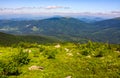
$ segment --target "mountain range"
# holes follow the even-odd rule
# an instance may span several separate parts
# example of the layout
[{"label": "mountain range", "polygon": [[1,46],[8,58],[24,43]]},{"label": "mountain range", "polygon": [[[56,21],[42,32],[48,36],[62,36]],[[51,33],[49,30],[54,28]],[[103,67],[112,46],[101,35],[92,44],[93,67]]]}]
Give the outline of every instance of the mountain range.
[{"label": "mountain range", "polygon": [[77,42],[89,40],[101,42],[105,42],[114,43],[120,44],[120,17],[111,19],[103,20],[100,19],[99,21],[90,22],[83,20],[78,19],[70,17],[51,17],[53,18],[49,18],[38,20],[6,20],[0,20],[0,31],[3,32],[16,35],[35,35],[39,36],[41,35],[50,36],[54,38],[56,38],[60,40],[67,41],[72,41]]}]

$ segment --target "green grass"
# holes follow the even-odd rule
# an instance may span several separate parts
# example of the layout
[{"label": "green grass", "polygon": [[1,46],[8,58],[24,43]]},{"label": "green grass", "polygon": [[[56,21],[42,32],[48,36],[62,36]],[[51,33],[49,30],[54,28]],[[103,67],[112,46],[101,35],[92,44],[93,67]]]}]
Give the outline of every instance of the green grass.
[{"label": "green grass", "polygon": [[[30,44],[22,46],[21,45],[14,47],[0,47],[0,63],[4,63],[4,67],[3,65],[0,65],[0,77],[5,78],[5,77],[12,78],[64,78],[68,76],[70,76],[73,78],[120,78],[120,45],[111,44],[103,43],[94,43],[89,41],[89,42],[84,44],[66,43],[62,43],[58,45],[61,45],[57,48],[58,47],[54,47],[59,44],[46,44],[48,45],[42,44]],[[2,67],[5,68],[7,68],[8,67],[10,72],[15,71],[15,73],[16,73],[16,69],[19,73],[19,74],[14,74],[8,73],[10,74],[4,74],[4,68],[2,71]],[[40,66],[44,68],[41,70],[29,70],[29,66],[30,68],[32,66]],[[36,46],[27,47],[31,45],[35,45]],[[5,67],[7,63],[10,66]],[[29,62],[28,60],[29,58]],[[12,60],[12,64],[11,62]]]}]

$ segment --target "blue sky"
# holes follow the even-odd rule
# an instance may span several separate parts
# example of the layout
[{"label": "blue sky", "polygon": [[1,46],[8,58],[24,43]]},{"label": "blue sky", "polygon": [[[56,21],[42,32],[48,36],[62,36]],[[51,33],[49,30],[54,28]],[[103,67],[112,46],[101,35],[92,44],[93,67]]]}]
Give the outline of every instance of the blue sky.
[{"label": "blue sky", "polygon": [[78,15],[76,14],[81,14],[96,15],[94,14],[99,15],[107,15],[116,16],[114,15],[119,16],[120,14],[120,0],[0,0],[0,14],[34,14],[39,15],[39,14],[43,15],[56,14],[60,15],[58,14],[68,15],[75,14]]}]

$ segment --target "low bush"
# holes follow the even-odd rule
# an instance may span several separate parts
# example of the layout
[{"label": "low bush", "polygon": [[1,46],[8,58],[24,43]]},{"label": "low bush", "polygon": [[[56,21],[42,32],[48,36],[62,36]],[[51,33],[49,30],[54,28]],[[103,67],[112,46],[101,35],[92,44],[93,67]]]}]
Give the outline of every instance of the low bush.
[{"label": "low bush", "polygon": [[55,59],[56,57],[57,51],[55,50],[47,50],[43,52],[43,55],[49,59]]},{"label": "low bush", "polygon": [[10,59],[0,61],[0,78],[4,78],[10,75],[19,75],[21,73],[19,69],[20,67],[21,66],[25,64],[28,64],[30,60],[28,57],[29,53],[27,52],[23,52],[23,51],[21,48],[20,51],[15,55],[9,56]]},{"label": "low bush", "polygon": [[20,73],[18,64],[15,62],[10,60],[5,62],[1,61],[0,62],[0,78],[3,78],[10,75],[19,75]]},{"label": "low bush", "polygon": [[21,48],[18,53],[19,54],[14,55],[13,58],[14,61],[17,62],[18,65],[21,65],[28,64],[30,60],[28,56],[29,56],[29,53],[27,52],[23,52],[23,50]]}]

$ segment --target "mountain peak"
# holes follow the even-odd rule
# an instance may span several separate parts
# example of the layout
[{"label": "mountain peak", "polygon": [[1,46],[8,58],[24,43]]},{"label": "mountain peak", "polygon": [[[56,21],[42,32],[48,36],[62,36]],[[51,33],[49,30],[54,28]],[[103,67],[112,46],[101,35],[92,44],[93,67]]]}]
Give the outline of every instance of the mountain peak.
[{"label": "mountain peak", "polygon": [[70,17],[50,17],[52,18],[48,18],[44,20],[55,21],[67,21],[71,22],[75,21],[80,22],[84,22],[76,18]]}]

